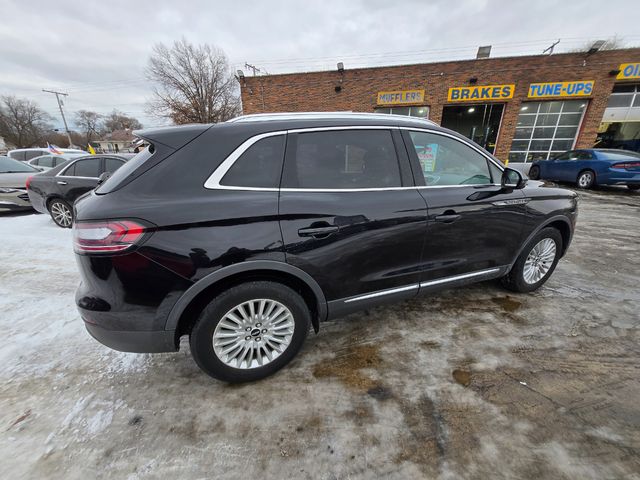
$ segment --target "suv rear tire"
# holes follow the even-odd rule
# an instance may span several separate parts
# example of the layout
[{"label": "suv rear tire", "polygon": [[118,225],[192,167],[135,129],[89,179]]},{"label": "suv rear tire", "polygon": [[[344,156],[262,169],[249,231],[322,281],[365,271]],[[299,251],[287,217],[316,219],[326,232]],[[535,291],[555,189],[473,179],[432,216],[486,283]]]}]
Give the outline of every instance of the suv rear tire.
[{"label": "suv rear tire", "polygon": [[55,199],[50,201],[48,205],[48,209],[52,219],[59,227],[66,228],[71,228],[73,221],[73,209],[68,203],[63,200],[59,199]]},{"label": "suv rear tire", "polygon": [[502,280],[503,285],[508,289],[517,292],[530,292],[536,290],[544,284],[554,271],[559,260],[563,243],[561,233],[555,228],[548,227],[543,229],[528,242],[518,257],[511,270]]},{"label": "suv rear tire", "polygon": [[190,334],[190,348],[194,360],[203,371],[214,378],[231,383],[254,381],[271,375],[286,365],[299,351],[308,333],[311,323],[310,312],[303,298],[289,287],[275,282],[265,281],[252,281],[232,288],[221,293],[203,309]]}]

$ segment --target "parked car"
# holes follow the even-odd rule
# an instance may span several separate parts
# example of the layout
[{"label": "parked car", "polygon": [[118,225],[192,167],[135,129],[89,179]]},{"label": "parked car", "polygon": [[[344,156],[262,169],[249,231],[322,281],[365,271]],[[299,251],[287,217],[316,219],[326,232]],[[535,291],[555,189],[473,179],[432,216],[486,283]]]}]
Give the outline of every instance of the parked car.
[{"label": "parked car", "polygon": [[85,153],[77,154],[71,153],[67,153],[62,155],[50,154],[39,156],[25,162],[37,168],[42,171],[45,171],[55,167],[71,159],[88,155]]},{"label": "parked car", "polygon": [[35,174],[39,173],[38,169],[24,163],[5,156],[0,156],[0,212],[11,212],[32,209],[27,192],[26,187],[27,179]]},{"label": "parked car", "polygon": [[317,333],[321,321],[378,305],[473,282],[501,278],[507,289],[529,293],[545,283],[570,244],[577,214],[577,195],[571,191],[531,182],[461,135],[421,119],[391,114],[333,114],[252,115],[216,125],[193,125],[135,132],[151,145],[75,204],[74,243],[82,278],[75,300],[89,333],[104,344],[118,350],[134,352],[177,351],[181,337],[188,334],[193,357],[202,370],[214,377],[231,383],[261,379],[286,365],[299,350],[311,325]]},{"label": "parked car", "polygon": [[98,185],[101,175],[113,173],[125,163],[126,159],[115,155],[84,155],[70,160],[44,172],[30,178],[27,191],[33,208],[42,213],[49,213],[56,224],[64,228],[71,228],[74,216],[72,206],[76,199],[85,193],[93,189]]},{"label": "parked car", "polygon": [[636,152],[612,149],[584,149],[565,152],[550,160],[541,160],[533,162],[529,171],[529,178],[534,179],[543,179],[576,183],[578,187],[586,189],[599,185],[625,185],[632,190],[640,190],[640,154]]},{"label": "parked car", "polygon": [[[52,154],[48,148],[44,148],[27,148],[10,150],[7,154],[10,158],[22,161],[27,161],[39,156],[50,154]],[[64,154],[69,153],[84,154],[88,154],[85,151],[77,149],[60,148],[57,150]]]}]

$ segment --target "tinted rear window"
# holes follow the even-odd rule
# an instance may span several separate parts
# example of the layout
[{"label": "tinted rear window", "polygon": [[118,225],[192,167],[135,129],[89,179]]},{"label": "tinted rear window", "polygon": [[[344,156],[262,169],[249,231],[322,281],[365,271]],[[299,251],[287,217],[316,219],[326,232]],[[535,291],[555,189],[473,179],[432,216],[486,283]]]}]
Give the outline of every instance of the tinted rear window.
[{"label": "tinted rear window", "polygon": [[98,194],[105,194],[113,191],[131,174],[149,159],[153,154],[148,147],[136,155],[130,160],[126,162],[123,166],[119,168],[103,183],[94,191]]},{"label": "tinted rear window", "polygon": [[279,185],[284,153],[284,134],[266,138],[260,140],[247,149],[236,161],[222,179],[220,185],[259,188],[277,188]]}]

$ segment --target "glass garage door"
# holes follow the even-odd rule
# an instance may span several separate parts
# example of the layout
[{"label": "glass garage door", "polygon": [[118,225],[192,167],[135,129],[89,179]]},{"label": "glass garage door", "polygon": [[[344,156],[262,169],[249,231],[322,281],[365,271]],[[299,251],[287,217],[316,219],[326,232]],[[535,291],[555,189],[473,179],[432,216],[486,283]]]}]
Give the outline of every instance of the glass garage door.
[{"label": "glass garage door", "polygon": [[509,156],[509,162],[528,162],[547,159],[572,148],[587,104],[584,100],[564,101],[524,102],[520,109],[516,129]]},{"label": "glass garage door", "polygon": [[379,107],[374,109],[374,113],[381,113],[412,116],[424,118],[428,118],[429,110],[429,106],[412,106],[408,107]]}]

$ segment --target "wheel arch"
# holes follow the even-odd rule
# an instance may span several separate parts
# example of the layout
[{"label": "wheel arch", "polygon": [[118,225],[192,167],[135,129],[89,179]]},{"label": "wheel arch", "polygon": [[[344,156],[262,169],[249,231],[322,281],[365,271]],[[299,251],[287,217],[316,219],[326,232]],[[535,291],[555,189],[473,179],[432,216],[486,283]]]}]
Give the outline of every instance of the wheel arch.
[{"label": "wheel arch", "polygon": [[513,266],[524,249],[534,236],[536,236],[543,228],[551,227],[559,230],[563,241],[561,257],[565,255],[572,238],[572,229],[570,220],[566,217],[562,215],[557,215],[546,220],[535,228],[530,234],[522,243],[511,263],[511,267]]},{"label": "wheel arch", "polygon": [[248,281],[265,280],[281,283],[297,291],[303,298],[310,308],[313,327],[316,334],[319,329],[319,323],[327,318],[327,303],[323,291],[314,279],[305,272],[286,263],[266,260],[262,261],[257,260],[237,264],[222,268],[206,276],[191,286],[179,299],[170,311],[165,326],[165,330],[175,330],[176,347],[181,336],[188,333],[205,305],[217,294],[234,286]]}]

